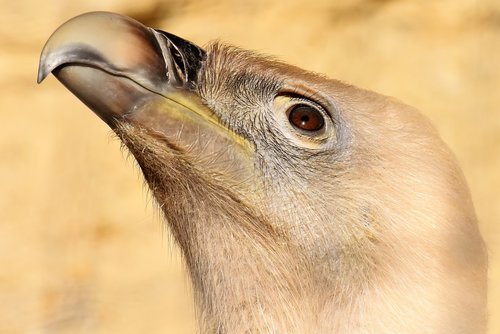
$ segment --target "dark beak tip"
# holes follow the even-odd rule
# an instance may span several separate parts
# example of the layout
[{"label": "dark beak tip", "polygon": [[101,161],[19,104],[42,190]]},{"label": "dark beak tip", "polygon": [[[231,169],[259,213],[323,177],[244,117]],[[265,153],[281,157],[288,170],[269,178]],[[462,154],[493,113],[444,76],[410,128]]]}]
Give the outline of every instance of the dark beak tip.
[{"label": "dark beak tip", "polygon": [[37,77],[37,84],[40,84],[47,76],[47,74],[43,71],[40,69],[39,69]]},{"label": "dark beak tip", "polygon": [[47,58],[45,54],[44,55],[45,47],[43,51],[42,49],[42,53],[40,56],[37,77],[37,84],[40,84],[52,71],[52,69],[49,69],[47,65]]}]

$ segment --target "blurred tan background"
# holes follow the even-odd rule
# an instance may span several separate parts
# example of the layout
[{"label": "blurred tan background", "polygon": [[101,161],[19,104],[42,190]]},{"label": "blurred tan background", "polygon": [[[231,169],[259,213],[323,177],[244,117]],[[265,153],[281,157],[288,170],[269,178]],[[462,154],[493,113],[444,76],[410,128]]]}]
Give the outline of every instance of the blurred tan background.
[{"label": "blurred tan background", "polygon": [[115,11],[141,20],[148,25],[162,28],[202,45],[212,39],[221,39],[237,45],[275,55],[290,63],[401,99],[419,108],[432,119],[446,141],[456,153],[470,184],[482,231],[490,251],[490,334],[500,332],[500,0],[416,0],[272,1],[104,0],[68,1],[0,0],[0,333],[191,333],[195,331],[190,289],[178,253],[145,191],[138,170],[105,125],[51,76],[40,87],[35,84],[39,52],[50,34],[64,21],[83,12],[95,10]]}]

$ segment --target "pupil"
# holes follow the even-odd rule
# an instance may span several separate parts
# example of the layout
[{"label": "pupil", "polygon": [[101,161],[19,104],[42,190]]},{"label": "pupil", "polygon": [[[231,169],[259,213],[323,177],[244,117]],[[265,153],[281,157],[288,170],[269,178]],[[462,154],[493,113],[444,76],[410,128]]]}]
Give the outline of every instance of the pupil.
[{"label": "pupil", "polygon": [[301,121],[302,125],[304,125],[309,122],[309,117],[308,115],[304,115],[301,117]]}]

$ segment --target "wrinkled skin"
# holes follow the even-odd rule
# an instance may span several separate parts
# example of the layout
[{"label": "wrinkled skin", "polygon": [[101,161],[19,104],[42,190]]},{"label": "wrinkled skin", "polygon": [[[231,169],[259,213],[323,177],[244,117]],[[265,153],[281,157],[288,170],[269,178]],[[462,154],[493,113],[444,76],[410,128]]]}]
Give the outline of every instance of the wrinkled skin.
[{"label": "wrinkled skin", "polygon": [[[455,160],[427,120],[415,110],[395,100],[333,80],[248,52],[216,43],[202,49],[178,37],[142,26],[136,21],[111,13],[87,13],[66,23],[51,36],[41,55],[39,82],[51,72],[112,128],[136,159],[184,255],[194,286],[202,333],[480,333],[485,331],[486,256],[466,184]],[[318,131],[307,131],[292,124],[290,114],[296,105],[304,105],[318,112],[325,125]]]}]

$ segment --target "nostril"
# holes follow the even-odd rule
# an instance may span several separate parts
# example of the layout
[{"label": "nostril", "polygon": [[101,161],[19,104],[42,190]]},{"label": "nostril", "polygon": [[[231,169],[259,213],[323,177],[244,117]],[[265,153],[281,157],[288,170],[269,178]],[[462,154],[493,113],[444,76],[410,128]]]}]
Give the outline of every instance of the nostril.
[{"label": "nostril", "polygon": [[206,58],[206,52],[194,44],[175,35],[165,32],[161,30],[155,29],[156,32],[161,35],[162,39],[165,43],[160,42],[163,46],[163,50],[168,52],[168,59],[166,59],[167,64],[170,65],[173,76],[180,80],[179,84],[189,87],[195,85],[198,72]]},{"label": "nostril", "polygon": [[186,79],[187,75],[186,68],[183,57],[182,56],[178,49],[171,43],[169,43],[169,47],[170,53],[175,63],[175,64],[178,68],[179,72],[182,76],[184,80]]}]

